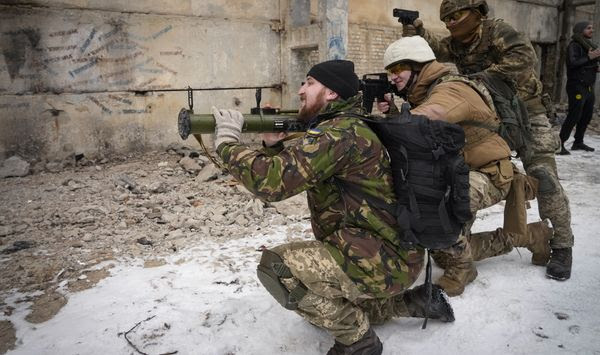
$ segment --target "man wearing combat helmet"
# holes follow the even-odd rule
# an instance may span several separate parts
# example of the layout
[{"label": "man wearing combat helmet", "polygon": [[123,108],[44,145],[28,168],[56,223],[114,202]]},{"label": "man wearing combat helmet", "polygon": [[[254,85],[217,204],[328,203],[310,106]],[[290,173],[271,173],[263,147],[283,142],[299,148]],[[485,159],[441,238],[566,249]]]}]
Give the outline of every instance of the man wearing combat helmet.
[{"label": "man wearing combat helmet", "polygon": [[[518,91],[518,95],[526,104],[532,131],[532,143],[516,152],[522,161],[527,174],[540,180],[537,197],[540,217],[550,219],[554,228],[554,235],[551,241],[552,254],[546,270],[546,276],[559,280],[569,279],[571,272],[573,237],[571,226],[571,218],[568,198],[559,181],[555,158],[555,153],[561,145],[558,136],[552,129],[541,100],[542,84],[536,76],[535,69],[537,58],[530,41],[503,20],[487,18],[488,6],[485,0],[443,0],[440,7],[440,18],[450,32],[450,37],[440,38],[424,28],[421,19],[415,20],[413,25],[404,26],[402,35],[418,34],[427,40],[440,62],[454,62],[461,74],[469,74],[487,72],[497,74],[514,83]],[[466,251],[458,257],[455,252],[454,261],[457,265],[469,265],[472,269],[472,256]],[[463,278],[455,281],[467,284],[468,280]]]},{"label": "man wearing combat helmet", "polygon": [[[515,247],[527,247],[532,253],[532,262],[538,265],[545,264],[550,253],[548,241],[552,234],[552,229],[548,227],[545,221],[527,224],[518,232],[500,228],[493,232],[469,233],[477,211],[491,206],[507,198],[514,184],[513,175],[514,168],[510,161],[510,150],[508,145],[497,133],[476,125],[468,125],[471,121],[486,126],[496,125],[499,120],[491,105],[491,99],[487,90],[464,76],[456,75],[449,66],[435,60],[435,55],[426,41],[418,36],[400,38],[390,45],[384,53],[384,66],[397,90],[405,95],[412,108],[410,113],[428,116],[431,120],[439,120],[459,124],[464,130],[466,144],[463,150],[464,158],[469,167],[469,196],[472,219],[466,222],[456,244],[449,250],[433,250],[432,254],[437,263],[449,271],[435,282],[451,296],[460,295],[464,290],[464,283],[453,281],[458,279],[470,281],[476,278],[477,272],[471,265],[453,264],[452,253],[457,253],[458,257],[466,253],[475,261],[507,253]],[[386,101],[378,102],[378,109],[385,113],[393,113],[398,111],[390,96],[385,95]]]}]

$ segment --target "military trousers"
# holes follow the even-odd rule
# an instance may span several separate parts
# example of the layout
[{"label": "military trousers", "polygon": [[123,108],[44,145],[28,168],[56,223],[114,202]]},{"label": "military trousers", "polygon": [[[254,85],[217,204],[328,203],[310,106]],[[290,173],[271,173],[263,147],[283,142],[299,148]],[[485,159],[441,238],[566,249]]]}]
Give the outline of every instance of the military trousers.
[{"label": "military trousers", "polygon": [[394,317],[409,316],[401,294],[385,298],[373,298],[362,293],[345,273],[320,241],[302,241],[289,243],[277,246],[269,250],[280,256],[293,275],[291,278],[282,278],[281,281],[288,290],[294,290],[301,282],[307,290],[305,295],[301,298],[295,311],[309,322],[327,331],[340,343],[349,345],[361,339],[372,324],[379,324]]},{"label": "military trousers", "polygon": [[574,127],[576,127],[574,138],[575,138],[575,143],[583,143],[586,130],[592,118],[593,114],[595,98],[594,88],[593,85],[587,86],[578,83],[574,84],[569,84],[568,82],[566,89],[568,97],[568,113],[560,131],[560,138],[563,143],[568,140]]},{"label": "military trousers", "polygon": [[573,246],[574,239],[571,227],[571,216],[568,198],[558,178],[558,173],[555,158],[555,153],[560,147],[560,139],[557,133],[552,128],[545,113],[529,116],[531,124],[533,142],[529,148],[518,152],[522,160],[526,173],[538,179],[539,183],[537,196],[539,213],[542,220],[548,218],[551,222],[554,229],[554,235],[550,242],[552,248],[568,248]]},{"label": "military trousers", "polygon": [[[510,189],[510,183],[501,186],[500,188],[494,185],[489,175],[478,171],[470,171],[469,176],[469,185],[470,209],[473,217],[470,221],[466,222],[462,232],[459,236],[457,242],[452,246],[446,249],[432,251],[432,257],[440,267],[446,268],[456,264],[465,263],[469,263],[473,261],[472,252],[481,253],[478,251],[472,251],[467,237],[470,235],[470,230],[476,218],[477,211],[492,206],[505,199]],[[502,248],[505,246],[485,246],[492,248]],[[498,243],[504,242],[498,239]]]}]

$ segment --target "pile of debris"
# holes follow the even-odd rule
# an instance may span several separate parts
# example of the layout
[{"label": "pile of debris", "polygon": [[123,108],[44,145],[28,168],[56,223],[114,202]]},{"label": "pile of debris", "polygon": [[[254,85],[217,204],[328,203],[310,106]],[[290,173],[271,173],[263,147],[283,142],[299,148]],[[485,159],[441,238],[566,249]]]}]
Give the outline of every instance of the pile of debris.
[{"label": "pile of debris", "polygon": [[[192,149],[173,146],[166,152],[153,152],[142,155],[101,161],[71,164],[58,163],[62,168],[56,172],[31,169],[28,163],[17,157],[11,157],[4,162],[2,169],[4,176],[17,176],[0,179],[0,259],[0,312],[9,315],[13,311],[5,299],[16,291],[29,296],[22,301],[34,301],[33,309],[55,309],[42,315],[32,313],[28,320],[32,322],[46,321],[66,302],[65,295],[88,288],[110,274],[109,269],[118,261],[143,259],[148,267],[162,265],[161,258],[186,248],[200,245],[208,239],[223,242],[308,218],[309,214],[304,194],[282,202],[269,204],[257,199],[228,175],[223,173],[211,163],[209,159]],[[55,308],[48,306],[49,299]]]}]

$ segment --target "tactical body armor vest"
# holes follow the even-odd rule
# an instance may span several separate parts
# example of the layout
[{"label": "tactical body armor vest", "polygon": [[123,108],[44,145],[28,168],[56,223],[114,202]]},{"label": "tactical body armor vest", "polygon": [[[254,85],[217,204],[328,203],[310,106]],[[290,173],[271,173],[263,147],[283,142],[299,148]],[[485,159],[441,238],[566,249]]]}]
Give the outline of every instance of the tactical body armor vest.
[{"label": "tactical body armor vest", "polygon": [[[500,120],[499,122],[491,119],[484,121],[463,121],[464,126],[468,126],[482,128],[498,133],[508,144],[512,151],[521,151],[532,143],[531,127],[525,103],[518,97],[516,88],[512,85],[513,83],[498,75],[481,71],[469,75],[448,74],[438,79],[430,88],[430,92],[435,85],[443,82],[456,81],[465,83],[475,90]],[[476,144],[490,134],[485,134],[480,131],[478,134],[474,134],[468,144]]]}]

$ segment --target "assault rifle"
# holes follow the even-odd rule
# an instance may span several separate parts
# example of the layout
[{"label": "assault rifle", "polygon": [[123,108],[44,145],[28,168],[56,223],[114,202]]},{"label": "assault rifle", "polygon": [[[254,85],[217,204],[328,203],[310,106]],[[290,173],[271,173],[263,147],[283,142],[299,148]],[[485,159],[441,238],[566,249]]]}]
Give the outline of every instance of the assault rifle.
[{"label": "assault rifle", "polygon": [[397,8],[393,8],[393,17],[397,17],[398,18],[398,22],[402,23],[404,25],[413,25],[414,21],[419,17],[419,13],[418,11],[406,10]]},{"label": "assault rifle", "polygon": [[367,113],[371,113],[373,106],[374,100],[378,98],[379,102],[384,100],[384,95],[388,93],[394,93],[398,94],[396,87],[388,79],[387,73],[373,73],[371,74],[365,74],[360,82],[359,88],[362,92],[363,96],[363,106]]}]

